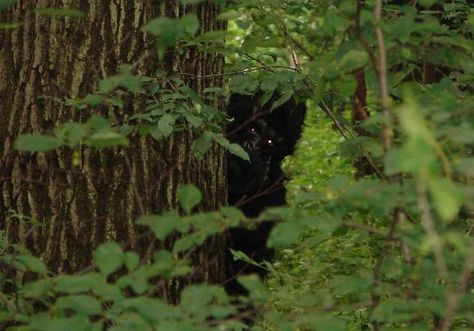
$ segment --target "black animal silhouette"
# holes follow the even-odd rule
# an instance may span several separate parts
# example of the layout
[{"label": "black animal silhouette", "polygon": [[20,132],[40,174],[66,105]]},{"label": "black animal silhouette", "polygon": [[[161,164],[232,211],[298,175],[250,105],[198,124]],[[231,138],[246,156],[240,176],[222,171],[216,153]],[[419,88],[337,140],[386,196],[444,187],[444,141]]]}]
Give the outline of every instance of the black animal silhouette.
[{"label": "black animal silhouette", "polygon": [[[272,109],[272,101],[261,107],[259,94],[253,96],[234,94],[230,98],[227,111],[234,120],[228,125],[227,132],[230,141],[240,144],[249,154],[250,162],[244,160],[233,155],[228,156],[228,168],[229,204],[239,207],[247,217],[255,217],[268,207],[284,205],[286,191],[284,185],[285,176],[281,168],[281,162],[287,156],[293,154],[296,143],[300,137],[306,109],[304,104],[297,105],[293,97],[281,106]],[[259,262],[271,259],[273,252],[266,247],[266,242],[274,222],[270,220],[258,224],[255,229],[241,228],[233,228],[230,232],[230,249],[243,252],[255,261]],[[242,261],[232,261],[232,257],[229,252],[230,267],[229,276],[230,281],[226,285],[227,291],[231,294],[245,294],[245,290],[236,282],[236,277],[242,274],[257,273],[263,277],[264,273],[262,269],[248,264]]]}]

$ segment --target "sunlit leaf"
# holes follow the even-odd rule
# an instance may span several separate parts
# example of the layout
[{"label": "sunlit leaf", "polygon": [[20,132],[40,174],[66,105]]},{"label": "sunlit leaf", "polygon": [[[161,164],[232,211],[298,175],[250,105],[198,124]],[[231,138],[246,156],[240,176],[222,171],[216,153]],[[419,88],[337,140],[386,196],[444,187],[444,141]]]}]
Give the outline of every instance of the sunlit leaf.
[{"label": "sunlit leaf", "polygon": [[429,191],[431,196],[433,200],[434,205],[439,216],[444,220],[452,220],[456,216],[459,211],[459,208],[462,206],[463,202],[464,195],[460,187],[456,186],[453,182],[445,178],[440,179],[434,179],[429,182]]},{"label": "sunlit leaf", "polygon": [[86,139],[86,143],[91,146],[99,149],[112,147],[119,146],[128,146],[128,142],[127,138],[117,132],[110,130],[102,131],[95,133],[91,135]]}]

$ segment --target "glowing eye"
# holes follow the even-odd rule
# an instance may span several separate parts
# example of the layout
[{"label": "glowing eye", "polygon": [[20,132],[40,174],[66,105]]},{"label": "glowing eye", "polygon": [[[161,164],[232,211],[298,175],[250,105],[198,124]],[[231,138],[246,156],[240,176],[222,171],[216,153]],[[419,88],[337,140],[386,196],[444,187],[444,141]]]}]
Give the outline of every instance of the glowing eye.
[{"label": "glowing eye", "polygon": [[269,139],[266,141],[268,145],[272,146],[273,145],[273,141],[270,139]]},{"label": "glowing eye", "polygon": [[257,132],[255,128],[253,128],[253,127],[249,129],[249,132],[253,134]]}]

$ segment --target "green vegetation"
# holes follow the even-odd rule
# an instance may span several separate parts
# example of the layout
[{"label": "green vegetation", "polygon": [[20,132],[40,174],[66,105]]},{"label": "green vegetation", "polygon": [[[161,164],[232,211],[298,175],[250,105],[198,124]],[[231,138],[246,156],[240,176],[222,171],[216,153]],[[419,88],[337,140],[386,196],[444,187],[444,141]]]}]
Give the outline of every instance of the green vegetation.
[{"label": "green vegetation", "polygon": [[[274,109],[293,97],[309,105],[304,133],[296,154],[283,162],[288,176],[288,206],[269,209],[256,220],[247,220],[237,208],[225,207],[217,211],[197,212],[203,196],[194,185],[182,186],[177,193],[181,209],[139,217],[138,223],[149,228],[157,240],[176,238],[168,250],[157,250],[147,260],[111,241],[97,248],[91,268],[72,275],[51,275],[40,258],[31,255],[25,246],[0,237],[0,328],[12,331],[153,330],[166,331],[243,330],[250,305],[255,308],[258,318],[253,330],[305,331],[384,330],[474,330],[474,94],[474,6],[463,0],[426,0],[397,5],[401,1],[303,0],[238,0],[224,6],[220,0],[223,19],[230,19],[229,30],[199,34],[199,20],[191,14],[178,18],[157,18],[142,28],[154,36],[161,59],[171,47],[181,50],[195,48],[202,52],[217,52],[227,58],[226,82],[229,93],[253,94],[262,90],[261,103],[273,101]],[[147,136],[166,144],[168,136],[189,130],[196,136],[192,148],[196,157],[203,157],[216,143],[244,159],[249,157],[242,147],[228,142],[224,132],[226,117],[212,102],[225,94],[226,88],[217,85],[204,91],[206,98],[188,86],[183,78],[159,72],[154,76],[138,76],[132,65],[124,66],[119,74],[101,80],[98,90],[81,99],[57,100],[59,104],[83,111],[95,107],[124,107],[126,96],[140,95],[146,98],[146,107],[119,126],[115,118],[92,116],[84,121],[60,124],[48,135],[33,134],[17,137],[15,147],[20,151],[45,152],[59,148],[120,148],[128,145],[132,134]],[[239,280],[249,291],[249,297],[229,298],[221,285],[191,284],[182,291],[179,304],[173,305],[160,298],[160,286],[194,272],[188,256],[208,239],[224,232],[227,228],[270,219],[276,222],[267,244],[279,251],[274,262],[261,265],[271,273],[265,283],[256,276],[244,276]],[[82,17],[76,9],[42,8],[36,14]],[[27,216],[10,211],[10,217],[26,223],[36,223]],[[0,1],[0,11],[8,8],[16,1]]]}]

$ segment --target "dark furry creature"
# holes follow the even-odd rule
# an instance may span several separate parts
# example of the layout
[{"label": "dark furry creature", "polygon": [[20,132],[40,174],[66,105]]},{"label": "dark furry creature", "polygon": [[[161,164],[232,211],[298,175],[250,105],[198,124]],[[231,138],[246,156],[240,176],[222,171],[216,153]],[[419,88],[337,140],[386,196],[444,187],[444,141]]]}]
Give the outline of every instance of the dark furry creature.
[{"label": "dark furry creature", "polygon": [[[234,119],[228,126],[228,137],[230,141],[240,144],[249,154],[250,162],[244,160],[233,155],[228,157],[229,204],[240,208],[247,217],[255,217],[268,207],[284,205],[286,192],[283,184],[285,177],[280,165],[283,159],[287,156],[293,154],[296,143],[300,137],[305,114],[305,108],[304,104],[297,105],[293,98],[282,105],[272,110],[272,101],[261,107],[259,96],[252,96],[233,94],[230,99],[227,113]],[[230,248],[237,251],[241,251],[257,262],[271,259],[273,253],[265,245],[273,224],[270,220],[257,225],[256,229],[236,228],[230,230]],[[245,290],[236,282],[235,278],[243,274],[254,273],[263,274],[261,269],[241,261],[234,261],[230,263],[229,281],[225,287],[230,294],[245,294]],[[229,252],[229,259],[232,259]]]}]

